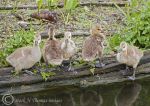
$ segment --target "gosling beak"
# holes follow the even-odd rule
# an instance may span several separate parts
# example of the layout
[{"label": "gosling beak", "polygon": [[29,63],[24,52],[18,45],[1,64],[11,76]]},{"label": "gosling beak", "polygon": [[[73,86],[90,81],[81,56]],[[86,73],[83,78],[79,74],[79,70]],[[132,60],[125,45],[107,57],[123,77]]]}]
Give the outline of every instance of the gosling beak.
[{"label": "gosling beak", "polygon": [[107,47],[107,43],[105,41],[103,44],[104,47]]},{"label": "gosling beak", "polygon": [[65,41],[66,44],[69,42],[67,38]]},{"label": "gosling beak", "polygon": [[123,50],[120,48],[117,50],[118,52],[119,53]]}]

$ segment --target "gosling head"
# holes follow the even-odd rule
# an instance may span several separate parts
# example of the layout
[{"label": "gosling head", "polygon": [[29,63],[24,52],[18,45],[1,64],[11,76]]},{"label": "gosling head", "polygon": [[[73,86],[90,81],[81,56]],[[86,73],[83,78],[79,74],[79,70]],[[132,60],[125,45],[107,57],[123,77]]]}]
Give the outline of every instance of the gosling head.
[{"label": "gosling head", "polygon": [[55,31],[54,27],[52,26],[50,27],[49,27],[48,31],[49,39],[52,39],[50,40],[54,39]]},{"label": "gosling head", "polygon": [[101,35],[102,32],[103,34],[103,30],[101,26],[97,24],[98,25],[96,25],[92,27],[90,33],[91,31],[91,35],[97,36]]},{"label": "gosling head", "polygon": [[65,44],[68,44],[71,39],[71,36],[72,38],[71,32],[65,32],[64,35]]},{"label": "gosling head", "polygon": [[118,52],[123,52],[121,51],[126,52],[127,50],[127,43],[123,41],[123,42],[120,43],[120,46]]},{"label": "gosling head", "polygon": [[38,33],[34,38],[34,45],[39,45],[41,41],[41,35]]},{"label": "gosling head", "polygon": [[71,33],[72,32],[65,32],[64,36],[65,34],[65,39],[69,39],[70,40],[72,36]]}]

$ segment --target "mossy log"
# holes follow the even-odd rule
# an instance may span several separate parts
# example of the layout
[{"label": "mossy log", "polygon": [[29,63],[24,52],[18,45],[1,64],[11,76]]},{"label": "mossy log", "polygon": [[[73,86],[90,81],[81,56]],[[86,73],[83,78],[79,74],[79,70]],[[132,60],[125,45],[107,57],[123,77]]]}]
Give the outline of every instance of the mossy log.
[{"label": "mossy log", "polygon": [[[51,88],[55,87],[68,86],[72,86],[85,87],[95,85],[99,85],[115,83],[117,82],[130,81],[128,78],[123,76],[120,72],[121,70],[125,69],[125,65],[123,64],[118,63],[115,58],[116,57],[104,57],[103,60],[106,65],[102,68],[96,68],[94,74],[94,76],[90,71],[90,66],[88,65],[84,65],[80,67],[75,68],[75,72],[76,70],[77,72],[75,75],[73,72],[69,72],[59,71],[55,69],[50,70],[56,72],[56,75],[51,77],[49,77],[47,81],[43,80],[41,76],[39,75],[32,75],[22,74],[19,76],[13,77],[11,73],[12,67],[5,68],[1,68],[0,71],[0,91],[1,95],[5,93],[19,94],[20,93],[33,92],[50,89]],[[150,51],[146,51],[144,54],[144,55],[140,62],[136,72],[136,77],[135,81],[139,79],[150,77]]]},{"label": "mossy log", "polygon": [[[24,5],[20,6],[16,6],[18,7],[10,6],[0,6],[0,10],[13,10],[14,8],[17,9],[31,9],[32,10],[37,9],[39,8],[35,5]],[[98,2],[93,2],[79,3],[81,4],[77,6],[89,6],[93,5],[98,6],[111,6],[111,7],[115,6],[113,2],[102,2],[96,1]],[[122,7],[126,5],[128,2],[126,1],[124,2],[116,2],[117,5]],[[57,7],[62,8],[63,6],[63,4],[61,3],[57,5]],[[42,6],[42,8],[46,8],[48,6]]]}]

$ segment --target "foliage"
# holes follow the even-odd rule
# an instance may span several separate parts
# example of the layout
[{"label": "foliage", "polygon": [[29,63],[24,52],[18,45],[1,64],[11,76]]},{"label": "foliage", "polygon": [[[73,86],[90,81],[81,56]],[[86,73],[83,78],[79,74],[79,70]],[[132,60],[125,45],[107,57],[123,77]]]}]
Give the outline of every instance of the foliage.
[{"label": "foliage", "polygon": [[66,11],[70,11],[76,8],[79,3],[79,0],[65,0],[64,3],[64,7]]},{"label": "foliage", "polygon": [[91,67],[90,71],[94,76],[95,68],[92,68]]},{"label": "foliage", "polygon": [[0,66],[6,66],[8,65],[6,61],[6,57],[11,53],[15,51],[16,49],[24,46],[31,45],[33,44],[34,34],[34,30],[32,29],[28,31],[22,30],[15,32],[13,36],[5,40],[4,44],[4,48],[1,52],[0,50],[0,61],[1,59],[0,64]]},{"label": "foliage", "polygon": [[[129,43],[139,47],[141,48],[148,49],[150,48],[150,1],[141,2],[141,0],[139,3],[139,0],[132,0],[129,7],[128,5],[127,7],[127,11],[122,13],[127,15],[124,16],[126,16],[125,23],[126,25],[123,30],[122,28],[117,35],[113,36],[110,40],[110,45],[113,49],[116,45],[117,47],[120,41],[121,42],[123,40]],[[118,9],[122,11],[120,7],[117,6]],[[145,4],[142,4],[143,3]]]},{"label": "foliage", "polygon": [[68,23],[69,21],[69,20],[71,17],[72,10],[74,10],[77,6],[79,4],[79,0],[64,0],[64,7],[65,13],[61,12],[62,14],[63,19],[66,25]]},{"label": "foliage", "polygon": [[108,38],[109,46],[113,51],[117,50],[117,48],[119,45],[123,40],[123,38],[118,34],[113,35],[112,37]]},{"label": "foliage", "polygon": [[36,1],[38,8],[38,12],[39,12],[42,6],[43,2],[43,0],[36,0]]},{"label": "foliage", "polygon": [[45,81],[49,78],[47,77],[53,76],[57,73],[51,72],[41,72],[42,79],[43,78]]},{"label": "foliage", "polygon": [[47,0],[47,2],[49,10],[53,9],[52,8],[52,7],[56,8],[57,5],[60,0]]}]

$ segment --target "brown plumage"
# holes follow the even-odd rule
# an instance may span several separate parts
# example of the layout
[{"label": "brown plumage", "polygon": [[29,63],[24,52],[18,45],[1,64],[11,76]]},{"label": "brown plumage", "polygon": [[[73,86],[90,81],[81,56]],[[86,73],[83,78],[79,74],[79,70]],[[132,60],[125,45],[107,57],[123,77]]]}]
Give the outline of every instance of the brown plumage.
[{"label": "brown plumage", "polygon": [[41,36],[39,35],[35,37],[34,43],[33,47],[27,46],[29,47],[25,47],[19,48],[16,50],[6,58],[6,61],[12,65],[15,69],[15,70],[18,74],[22,69],[27,69],[32,67],[33,65],[39,61],[40,61],[41,57],[41,53],[40,49],[39,44],[41,41]]},{"label": "brown plumage", "polygon": [[52,28],[49,28],[49,37],[45,44],[43,52],[43,57],[46,63],[56,65],[60,65],[62,63],[63,59],[63,57],[61,47],[61,41],[56,39],[54,36],[54,28],[50,27]]},{"label": "brown plumage", "polygon": [[143,51],[142,51],[136,47],[134,46],[132,46],[128,44],[125,42],[121,42],[119,50],[121,51],[118,51],[117,58],[118,62],[125,64],[128,66],[132,66],[134,69],[133,76],[130,78],[134,80],[135,78],[135,69],[136,69],[138,64],[140,60],[143,56]]},{"label": "brown plumage", "polygon": [[56,23],[58,20],[58,14],[55,12],[48,11],[46,10],[42,10],[44,11],[40,11],[38,14],[38,12],[31,14],[31,17],[37,19],[42,19],[52,22]]},{"label": "brown plumage", "polygon": [[98,25],[94,26],[91,30],[91,35],[85,40],[83,45],[82,56],[85,61],[92,61],[96,58],[97,54],[99,59],[102,57],[103,51],[104,48],[103,43],[105,39],[105,37],[103,33],[102,32],[102,28]]}]

